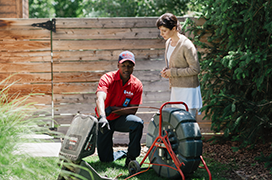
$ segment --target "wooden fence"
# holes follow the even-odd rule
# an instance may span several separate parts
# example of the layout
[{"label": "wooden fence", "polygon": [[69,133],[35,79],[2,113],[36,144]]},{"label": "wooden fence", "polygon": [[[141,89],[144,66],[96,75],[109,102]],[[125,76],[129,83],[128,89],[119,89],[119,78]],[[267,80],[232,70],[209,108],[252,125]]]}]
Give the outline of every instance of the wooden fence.
[{"label": "wooden fence", "polygon": [[28,0],[0,0],[0,18],[28,18],[29,14],[29,10]]},{"label": "wooden fence", "polygon": [[[159,36],[159,31],[155,26],[156,18],[84,18],[80,19],[76,18],[58,18],[53,20],[45,19],[0,19],[0,76],[2,80],[10,75],[15,74],[9,79],[9,83],[17,82],[10,89],[10,93],[18,93],[25,95],[32,93],[30,101],[36,102],[36,107],[46,111],[45,115],[53,118],[54,120],[51,126],[59,125],[58,131],[65,133],[66,132],[73,117],[77,112],[94,114],[95,100],[95,93],[99,78],[106,72],[117,69],[117,60],[120,53],[125,50],[130,50],[135,54],[136,60],[134,75],[142,81],[144,87],[143,98],[143,106],[159,107],[170,98],[170,93],[167,79],[161,78],[160,73],[161,69],[165,66],[164,57],[164,47],[165,41]],[[145,142],[145,137],[149,121],[155,112],[154,109],[148,109],[140,108],[137,114],[145,121],[144,132],[142,142]],[[202,132],[210,132],[210,121],[202,120],[203,115],[196,117]],[[129,138],[121,133],[115,133],[114,138],[114,143],[127,143]],[[201,25],[205,21],[192,18],[197,24]],[[180,17],[179,20],[184,21],[186,17]],[[5,84],[1,84],[2,88]]]}]

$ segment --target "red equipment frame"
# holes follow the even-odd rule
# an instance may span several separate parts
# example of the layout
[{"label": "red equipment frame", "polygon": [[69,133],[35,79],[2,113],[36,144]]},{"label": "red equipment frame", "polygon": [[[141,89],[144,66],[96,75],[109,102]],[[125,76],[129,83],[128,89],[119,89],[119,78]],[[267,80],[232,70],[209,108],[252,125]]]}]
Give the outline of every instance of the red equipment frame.
[{"label": "red equipment frame", "polygon": [[[171,144],[169,141],[167,131],[165,136],[162,136],[162,110],[165,105],[170,104],[181,104],[185,106],[187,112],[188,110],[188,105],[183,102],[167,102],[163,104],[162,104],[160,108],[159,127],[159,134],[152,144],[147,153],[143,159],[140,164],[141,167],[142,165],[150,153],[154,146],[162,148],[166,148],[171,157],[174,162],[174,163],[177,168],[170,167],[179,172],[183,180],[185,180],[185,177],[180,167],[185,164],[183,162],[181,163],[172,149]],[[202,156],[200,156],[200,158],[204,166],[205,167],[200,167],[199,165],[199,168],[205,168],[207,172],[209,175],[209,180],[212,180],[212,177],[210,172]],[[157,164],[155,165],[160,165],[158,164]],[[151,162],[150,164],[152,164]],[[159,140],[161,141],[158,141]]]}]

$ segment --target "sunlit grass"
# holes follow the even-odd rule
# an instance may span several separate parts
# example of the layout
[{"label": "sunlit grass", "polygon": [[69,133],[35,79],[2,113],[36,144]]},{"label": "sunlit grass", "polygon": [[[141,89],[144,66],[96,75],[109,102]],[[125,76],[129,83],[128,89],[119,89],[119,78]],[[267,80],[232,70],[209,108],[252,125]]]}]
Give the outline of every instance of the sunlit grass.
[{"label": "sunlit grass", "polygon": [[[124,168],[125,163],[125,159],[117,160],[113,162],[109,163],[104,163],[100,162],[98,156],[93,155],[85,158],[83,159],[87,162],[103,177],[108,176],[106,177],[113,178],[124,179],[128,178],[132,180],[155,180],[153,179],[160,180],[167,180],[167,178],[159,177],[157,173],[154,170],[150,169],[146,170],[149,166],[148,162],[149,164],[148,158],[144,161],[148,164],[144,164],[140,167],[142,168],[146,168],[140,171],[143,172],[133,177],[130,177],[129,171],[125,166]],[[211,159],[206,159],[208,160],[205,160],[212,174],[212,178],[218,180],[227,180],[227,178],[223,177],[227,171],[228,171],[232,168],[230,166],[216,162]],[[193,174],[187,175],[186,176],[186,180],[209,180],[209,176],[206,170],[201,168],[198,168]],[[137,160],[139,163],[142,161],[143,157],[138,157]],[[202,163],[199,164],[202,165]]]}]

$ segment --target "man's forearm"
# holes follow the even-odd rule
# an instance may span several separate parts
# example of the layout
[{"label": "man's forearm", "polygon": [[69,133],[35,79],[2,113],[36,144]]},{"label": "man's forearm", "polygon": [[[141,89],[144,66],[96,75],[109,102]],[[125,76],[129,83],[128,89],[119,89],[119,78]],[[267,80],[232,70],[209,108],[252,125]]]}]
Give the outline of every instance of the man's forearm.
[{"label": "man's forearm", "polygon": [[99,116],[100,114],[100,116],[103,115],[107,115],[105,113],[105,109],[104,100],[101,98],[97,98],[96,103],[97,108]]}]

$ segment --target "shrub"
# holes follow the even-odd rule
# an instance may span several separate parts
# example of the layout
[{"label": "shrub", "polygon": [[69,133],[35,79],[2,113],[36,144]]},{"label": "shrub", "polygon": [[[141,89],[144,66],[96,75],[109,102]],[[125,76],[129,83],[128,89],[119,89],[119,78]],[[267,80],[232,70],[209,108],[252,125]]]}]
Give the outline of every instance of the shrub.
[{"label": "shrub", "polygon": [[[206,53],[200,54],[200,60],[202,71],[200,76],[202,93],[204,105],[202,109],[205,113],[205,118],[212,119],[212,129],[216,132],[224,132],[224,139],[229,140],[238,141],[242,143],[242,147],[249,145],[253,145],[259,141],[266,142],[270,141],[272,129],[272,49],[272,4],[271,0],[263,0],[255,1],[243,0],[239,1],[229,0],[216,1],[208,0],[204,0],[202,4],[205,7],[201,16],[208,21],[201,27],[194,26],[190,30],[196,35],[194,41],[196,45],[206,49]],[[208,42],[203,42],[204,35],[208,36]]]}]

